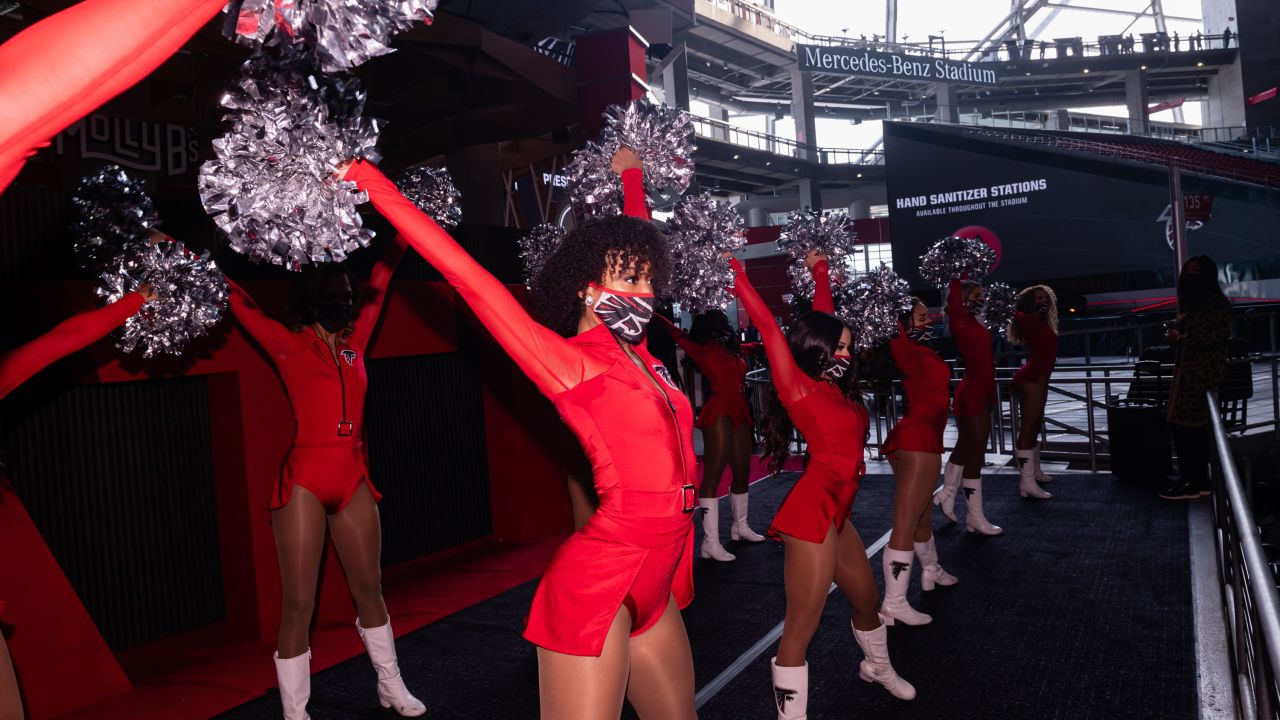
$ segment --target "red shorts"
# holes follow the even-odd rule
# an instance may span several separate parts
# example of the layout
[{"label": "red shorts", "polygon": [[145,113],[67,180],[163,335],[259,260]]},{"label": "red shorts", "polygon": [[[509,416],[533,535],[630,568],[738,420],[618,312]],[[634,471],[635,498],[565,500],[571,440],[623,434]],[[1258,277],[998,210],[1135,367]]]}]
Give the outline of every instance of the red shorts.
[{"label": "red shorts", "polygon": [[955,392],[953,406],[953,414],[958,417],[975,417],[987,412],[989,408],[995,404],[996,397],[994,379],[975,380],[967,376],[958,385]]},{"label": "red shorts", "polygon": [[943,437],[948,417],[944,414],[937,414],[926,416],[907,414],[890,432],[886,438],[882,447],[882,454],[891,458],[898,450],[940,454],[944,452]]},{"label": "red shorts", "polygon": [[291,447],[270,505],[268,510],[277,510],[288,504],[295,486],[303,487],[320,501],[327,514],[335,514],[343,510],[362,484],[368,486],[376,502],[382,498],[369,480],[362,445],[359,441],[341,441],[322,445],[295,445]]},{"label": "red shorts", "polygon": [[747,401],[744,394],[739,392],[727,396],[723,394],[712,394],[704,405],[697,418],[695,426],[701,428],[713,427],[720,416],[729,417],[732,429],[736,430],[744,426],[751,427],[751,416]]}]

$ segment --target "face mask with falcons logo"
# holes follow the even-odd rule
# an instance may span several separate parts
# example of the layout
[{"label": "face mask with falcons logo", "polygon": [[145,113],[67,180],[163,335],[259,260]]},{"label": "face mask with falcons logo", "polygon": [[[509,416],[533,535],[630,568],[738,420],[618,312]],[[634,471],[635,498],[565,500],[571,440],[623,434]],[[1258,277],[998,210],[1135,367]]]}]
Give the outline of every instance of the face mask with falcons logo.
[{"label": "face mask with falcons logo", "polygon": [[637,344],[644,339],[648,325],[653,314],[654,298],[653,294],[627,293],[595,287],[600,296],[593,309],[597,316],[616,337],[631,344]]}]

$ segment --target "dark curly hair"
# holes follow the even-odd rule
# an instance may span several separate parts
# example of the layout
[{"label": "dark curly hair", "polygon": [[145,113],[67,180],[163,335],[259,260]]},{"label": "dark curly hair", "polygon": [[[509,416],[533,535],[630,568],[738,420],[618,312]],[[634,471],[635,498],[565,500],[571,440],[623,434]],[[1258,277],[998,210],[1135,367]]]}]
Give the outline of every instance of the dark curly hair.
[{"label": "dark curly hair", "polygon": [[648,266],[649,277],[656,295],[662,296],[670,284],[672,261],[666,239],[660,231],[649,222],[627,216],[613,216],[589,221],[569,232],[556,249],[546,260],[531,282],[530,294],[536,314],[542,323],[565,337],[576,335],[583,303],[579,295],[591,283],[600,283],[610,266],[619,265],[625,268]]},{"label": "dark curly hair", "polygon": [[[820,311],[811,311],[799,317],[788,330],[787,337],[791,353],[798,367],[813,379],[821,379],[826,368],[830,366],[841,336],[846,326],[835,316]],[[768,387],[765,414],[761,423],[765,441],[764,455],[769,459],[769,470],[774,473],[779,472],[789,456],[794,426],[779,398],[772,382]],[[864,404],[857,390],[856,366],[851,363],[850,369],[834,384],[855,404]]]},{"label": "dark curly hair", "polygon": [[[361,287],[358,277],[345,263],[324,263],[304,266],[301,272],[291,277],[289,288],[289,329],[297,332],[312,326],[318,319],[318,311],[322,295],[330,278],[336,275],[344,275],[347,279],[353,292],[353,312],[359,308]],[[354,324],[350,324],[340,333],[344,339],[354,331]]]},{"label": "dark curly hair", "polygon": [[740,340],[728,317],[723,310],[713,309],[704,312],[694,317],[689,334],[691,340],[701,345],[713,342],[717,342],[735,355],[740,353]]}]

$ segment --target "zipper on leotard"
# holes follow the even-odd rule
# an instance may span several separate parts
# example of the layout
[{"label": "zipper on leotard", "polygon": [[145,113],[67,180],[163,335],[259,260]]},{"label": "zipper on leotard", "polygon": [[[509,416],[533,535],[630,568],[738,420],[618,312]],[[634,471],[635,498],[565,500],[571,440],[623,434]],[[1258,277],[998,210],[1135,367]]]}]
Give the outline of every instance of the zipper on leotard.
[{"label": "zipper on leotard", "polygon": [[332,358],[340,380],[341,412],[341,418],[337,427],[337,432],[338,436],[346,437],[352,435],[354,429],[353,425],[347,418],[347,407],[345,395],[345,381],[337,355],[336,348],[332,348],[330,354]]},{"label": "zipper on leotard", "polygon": [[[676,432],[677,442],[681,436],[681,430],[676,409],[665,389],[661,385],[659,378],[654,374],[652,368],[637,354],[632,362],[643,367],[645,373],[662,396],[670,412]],[[687,466],[683,454],[682,449],[678,449],[678,454],[680,458],[682,487],[690,484],[683,482],[687,477]],[[623,352],[631,359],[627,349],[615,338]]]}]

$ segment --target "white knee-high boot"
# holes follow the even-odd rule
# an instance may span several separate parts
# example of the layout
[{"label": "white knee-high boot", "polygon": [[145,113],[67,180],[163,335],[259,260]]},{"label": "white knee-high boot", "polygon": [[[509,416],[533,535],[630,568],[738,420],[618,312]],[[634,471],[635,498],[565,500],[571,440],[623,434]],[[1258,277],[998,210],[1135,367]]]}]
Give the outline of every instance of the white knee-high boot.
[{"label": "white knee-high boot", "polygon": [[892,624],[896,621],[912,626],[929,624],[932,620],[930,615],[920,612],[911,607],[906,597],[914,556],[912,550],[898,550],[886,547],[883,553],[884,580],[885,588],[884,598],[879,612],[882,617],[889,618],[885,624]]},{"label": "white knee-high boot", "polygon": [[808,672],[808,665],[793,667],[778,666],[774,657],[771,661],[773,688],[778,720],[807,720]]},{"label": "white knee-high boot", "polygon": [[704,538],[702,542],[700,554],[702,558],[725,562],[735,560],[735,556],[727,551],[720,542],[719,529],[719,502],[717,498],[699,498],[699,505],[704,510],[703,521]]},{"label": "white knee-high boot", "polygon": [[302,655],[282,660],[276,652],[274,658],[283,711],[283,720],[310,720],[306,707],[310,697],[310,665],[311,653],[309,647]]},{"label": "white knee-high boot", "polygon": [[931,591],[937,586],[951,586],[957,583],[958,579],[945,571],[939,563],[934,536],[930,536],[928,541],[921,543],[914,543],[915,552],[920,561],[922,569],[921,580],[923,591]]},{"label": "white knee-high boot", "polygon": [[735,541],[763,542],[766,538],[752,530],[748,524],[749,493],[730,493],[730,500],[734,521],[731,527],[731,539]]},{"label": "white knee-high boot", "polygon": [[426,711],[425,705],[410,693],[404,683],[399,670],[392,629],[389,620],[386,624],[375,628],[363,628],[357,620],[356,627],[360,636],[364,643],[378,678],[378,695],[382,707],[394,709],[400,715],[406,717],[415,717],[423,715]]},{"label": "white knee-high boot", "polygon": [[933,496],[933,504],[941,509],[944,514],[954,522],[959,521],[955,512],[955,499],[962,481],[963,467],[948,461],[944,469],[942,490]]},{"label": "white knee-high boot", "polygon": [[982,507],[982,478],[963,478],[963,488],[966,498],[966,528],[968,532],[991,536],[998,535],[1003,532],[1002,528],[991,523],[985,517]]},{"label": "white knee-high boot", "polygon": [[916,695],[914,687],[898,675],[891,664],[887,647],[886,626],[882,624],[874,630],[865,632],[853,627],[853,634],[864,655],[859,668],[859,675],[864,681],[879,683],[894,696],[903,700],[913,700]]},{"label": "white knee-high boot", "polygon": [[1053,498],[1051,494],[1041,488],[1036,480],[1035,473],[1035,449],[1016,449],[1015,454],[1015,460],[1018,466],[1020,474],[1019,491],[1022,498],[1045,499]]},{"label": "white knee-high boot", "polygon": [[1047,483],[1052,481],[1052,476],[1044,473],[1041,467],[1041,454],[1042,446],[1038,442],[1034,449],[1034,455],[1035,477],[1037,482],[1042,483]]}]

